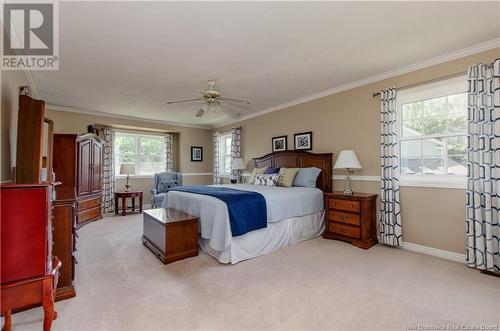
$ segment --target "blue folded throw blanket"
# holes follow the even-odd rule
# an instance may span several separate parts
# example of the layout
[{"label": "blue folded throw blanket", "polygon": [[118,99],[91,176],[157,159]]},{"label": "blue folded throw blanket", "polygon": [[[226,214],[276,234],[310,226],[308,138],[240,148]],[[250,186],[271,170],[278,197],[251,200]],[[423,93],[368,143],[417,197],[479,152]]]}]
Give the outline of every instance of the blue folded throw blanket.
[{"label": "blue folded throw blanket", "polygon": [[267,227],[267,211],[266,202],[264,196],[256,192],[240,190],[225,187],[207,186],[181,186],[171,189],[171,191],[177,191],[205,195],[214,197],[225,202],[228,209],[230,224],[233,237],[239,236],[251,231]]}]

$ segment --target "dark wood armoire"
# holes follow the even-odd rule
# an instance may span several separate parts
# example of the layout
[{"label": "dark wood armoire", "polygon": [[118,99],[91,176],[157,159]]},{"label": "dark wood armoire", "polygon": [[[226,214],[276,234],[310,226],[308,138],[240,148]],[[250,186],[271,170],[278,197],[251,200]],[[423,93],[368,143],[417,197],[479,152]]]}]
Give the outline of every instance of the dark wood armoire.
[{"label": "dark wood armoire", "polygon": [[102,185],[102,150],[103,142],[97,135],[90,133],[80,135],[70,134],[54,134],[54,156],[53,165],[57,180],[63,182],[55,189],[59,196],[69,197],[73,192],[76,204],[76,219],[77,227],[102,218],[101,207]]}]

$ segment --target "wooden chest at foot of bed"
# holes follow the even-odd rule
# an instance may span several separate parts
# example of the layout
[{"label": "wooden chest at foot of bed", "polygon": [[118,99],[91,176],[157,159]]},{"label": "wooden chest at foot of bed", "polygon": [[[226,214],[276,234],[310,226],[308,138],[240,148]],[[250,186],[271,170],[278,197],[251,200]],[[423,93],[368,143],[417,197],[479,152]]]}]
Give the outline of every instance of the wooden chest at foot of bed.
[{"label": "wooden chest at foot of bed", "polygon": [[143,235],[142,240],[144,245],[148,248],[165,264],[173,262],[189,257],[198,255],[198,218],[178,210],[169,208],[168,209],[158,208],[159,209],[145,210],[143,214]]}]

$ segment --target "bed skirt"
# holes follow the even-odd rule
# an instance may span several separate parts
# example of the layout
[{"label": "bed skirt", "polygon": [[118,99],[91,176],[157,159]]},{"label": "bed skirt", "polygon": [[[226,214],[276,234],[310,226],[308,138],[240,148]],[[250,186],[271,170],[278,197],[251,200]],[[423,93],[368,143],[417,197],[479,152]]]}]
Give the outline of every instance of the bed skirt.
[{"label": "bed skirt", "polygon": [[281,248],[294,245],[302,241],[314,238],[322,234],[324,229],[324,211],[311,214],[282,220],[278,222],[268,223],[267,228],[253,231],[238,237],[233,237],[231,242],[225,251],[217,251],[209,246],[210,239],[199,238],[199,243],[202,250],[215,258],[222,263],[229,263],[233,264],[275,251]]}]

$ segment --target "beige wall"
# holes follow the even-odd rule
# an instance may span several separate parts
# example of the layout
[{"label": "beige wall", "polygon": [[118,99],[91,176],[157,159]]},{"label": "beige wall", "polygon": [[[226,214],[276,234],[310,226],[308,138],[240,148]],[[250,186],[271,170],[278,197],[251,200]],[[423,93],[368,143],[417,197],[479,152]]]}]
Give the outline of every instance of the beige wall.
[{"label": "beige wall", "polygon": [[[86,132],[86,128],[90,124],[112,125],[113,126],[147,130],[148,129],[176,132],[178,141],[177,150],[177,159],[178,171],[182,173],[212,173],[212,130],[167,125],[163,124],[103,116],[59,111],[47,109],[47,117],[54,121],[54,129],[55,133],[73,133],[77,134]],[[144,192],[144,203],[149,205],[151,198],[150,190],[153,188],[153,178],[142,178],[144,177],[135,178],[131,177],[131,184],[133,188]],[[208,175],[197,176],[193,175],[183,176],[183,183],[188,184],[208,184],[212,182],[212,177]],[[190,157],[190,150],[191,146],[203,146],[203,162],[191,162]],[[125,183],[125,179],[118,178],[115,185],[119,189],[124,187]]]},{"label": "beige wall", "polygon": [[[47,109],[46,116],[54,121],[54,133],[72,133],[77,134],[86,132],[88,124],[96,124],[109,125],[130,128],[159,130],[177,133],[177,149],[176,162],[178,170],[183,173],[212,173],[212,130],[168,125],[144,121],[139,121],[103,116],[58,111]],[[1,116],[1,181],[11,180],[11,166],[15,160],[15,150],[17,127],[18,97],[18,86],[27,85],[26,77],[22,71],[1,72],[1,103],[2,107]],[[146,204],[150,201],[150,191],[153,182],[152,178],[136,178],[132,180],[132,185],[136,188],[144,190]],[[190,175],[183,178],[185,184],[207,184],[211,182],[211,175],[196,176]],[[204,150],[204,162],[190,162],[190,146],[202,146]],[[119,179],[116,185],[125,185]],[[14,160],[10,159],[12,154]]]},{"label": "beige wall", "polygon": [[17,137],[17,122],[18,104],[19,86],[28,85],[24,72],[20,71],[0,71],[1,89],[1,98],[0,137],[1,141],[0,148],[0,181],[7,181],[11,179],[11,168],[15,163],[15,144]]},{"label": "beige wall", "polygon": [[[313,152],[332,152],[336,154],[345,149],[355,150],[364,168],[354,175],[380,176],[380,150],[380,111],[379,98],[373,98],[372,93],[391,86],[404,86],[418,83],[465,71],[473,63],[490,62],[500,54],[499,48],[434,66],[342,92],[312,101],[222,127],[216,130],[223,132],[236,125],[242,125],[242,155],[251,170],[251,159],[271,152],[271,140],[273,136],[288,135],[288,149],[293,149],[293,133],[313,131]],[[402,187],[401,193],[403,231],[404,241],[460,253],[465,252],[464,190]],[[357,191],[378,193],[380,185],[376,182],[355,182],[354,187]],[[343,183],[334,180],[334,188],[341,190]],[[334,174],[342,176],[343,172],[334,171]]]}]

